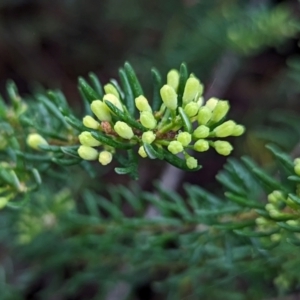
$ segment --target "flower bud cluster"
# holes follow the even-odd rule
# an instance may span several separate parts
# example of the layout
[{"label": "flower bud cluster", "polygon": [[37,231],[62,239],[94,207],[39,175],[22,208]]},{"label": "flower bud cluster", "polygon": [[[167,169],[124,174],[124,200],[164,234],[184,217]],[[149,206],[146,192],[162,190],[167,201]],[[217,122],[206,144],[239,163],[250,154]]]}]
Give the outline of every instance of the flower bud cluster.
[{"label": "flower bud cluster", "polygon": [[[147,145],[151,145],[154,149],[167,151],[175,155],[182,153],[188,169],[195,169],[199,166],[197,160],[190,155],[190,151],[204,152],[213,147],[218,154],[226,156],[230,154],[233,148],[229,142],[222,139],[232,136],[238,136],[244,133],[244,126],[236,124],[233,120],[224,121],[230,107],[228,101],[211,98],[205,102],[203,96],[204,85],[192,73],[183,86],[181,76],[177,70],[173,69],[167,73],[166,83],[159,90],[162,103],[155,112],[147,97],[141,94],[134,98],[134,104],[139,114],[137,119],[132,114],[132,109],[126,106],[127,101],[124,93],[110,83],[104,86],[105,95],[100,99],[92,100],[90,106],[94,116],[84,116],[83,125],[88,129],[79,135],[80,146],[78,150],[79,156],[86,160],[98,160],[104,165],[109,163],[112,159],[112,152],[121,144],[126,145],[125,149],[136,148],[139,155],[144,158],[151,154]],[[109,151],[99,152],[98,147],[106,146],[104,142],[96,139],[95,131],[105,135],[111,142]],[[112,103],[114,108],[107,104]]]}]

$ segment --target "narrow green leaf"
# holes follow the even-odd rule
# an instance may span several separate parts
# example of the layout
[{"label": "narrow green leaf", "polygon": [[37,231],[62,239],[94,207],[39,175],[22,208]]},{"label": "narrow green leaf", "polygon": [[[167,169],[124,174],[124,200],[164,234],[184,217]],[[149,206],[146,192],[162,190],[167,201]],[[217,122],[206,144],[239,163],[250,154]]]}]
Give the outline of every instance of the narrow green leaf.
[{"label": "narrow green leaf", "polygon": [[129,167],[117,167],[114,169],[117,174],[123,175],[128,174],[132,172],[132,168],[131,166]]},{"label": "narrow green leaf", "polygon": [[189,118],[184,111],[182,107],[178,107],[178,110],[179,114],[181,117],[183,124],[184,130],[189,133],[192,133],[193,129],[192,124]]},{"label": "narrow green leaf", "polygon": [[77,151],[79,147],[78,145],[74,146],[61,146],[60,148],[63,153],[69,156],[76,157],[74,158],[79,158],[78,152]]},{"label": "narrow green leaf", "polygon": [[66,121],[67,122],[74,128],[80,131],[85,131],[87,128],[83,125],[82,121],[81,121],[75,117],[71,115],[64,117]]},{"label": "narrow green leaf", "polygon": [[67,159],[61,158],[57,158],[53,157],[52,159],[52,163],[53,162],[59,165],[65,166],[69,166],[79,164],[82,160],[83,159],[77,158]]},{"label": "narrow green leaf", "polygon": [[125,62],[124,66],[125,72],[128,78],[128,80],[132,89],[134,97],[136,98],[137,97],[144,94],[140,83],[132,66],[127,62]]},{"label": "narrow green leaf", "polygon": [[247,227],[252,226],[256,223],[255,222],[254,220],[250,220],[250,221],[241,222],[237,223],[233,223],[215,224],[213,226],[214,228],[228,230],[233,230]]},{"label": "narrow green leaf", "polygon": [[101,83],[98,77],[92,72],[91,71],[88,75],[92,84],[93,87],[100,99],[102,99],[104,95],[103,88]]},{"label": "narrow green leaf", "polygon": [[109,137],[98,131],[91,131],[92,136],[99,141],[107,145],[111,146],[115,148],[124,149],[130,149],[135,145],[133,144],[119,142],[115,140],[110,137]]},{"label": "narrow green leaf", "polygon": [[180,76],[179,80],[178,93],[177,91],[178,97],[178,106],[181,107],[182,105],[182,99],[186,82],[188,78],[188,71],[187,67],[185,63],[182,63],[180,67],[180,72],[179,70]]},{"label": "narrow green leaf", "polygon": [[152,145],[147,143],[143,143],[143,148],[144,146],[145,151],[150,159],[158,159],[162,160],[164,157],[165,156],[161,153],[155,150],[155,149]]},{"label": "narrow green leaf", "polygon": [[285,222],[277,222],[277,223],[280,227],[292,232],[300,232],[300,226],[293,226],[289,225]]},{"label": "narrow green leaf", "polygon": [[299,205],[300,205],[300,197],[297,196],[297,195],[290,193],[289,192],[288,196],[292,201]]},{"label": "narrow green leaf", "polygon": [[40,95],[37,96],[37,100],[41,102],[46,107],[48,111],[52,114],[67,128],[69,128],[69,124],[66,121],[64,117],[56,105],[49,100],[46,96],[40,94]]},{"label": "narrow green leaf", "polygon": [[84,96],[89,103],[93,102],[94,100],[101,99],[100,95],[81,77],[80,76],[78,80],[79,88],[82,92]]},{"label": "narrow green leaf", "polygon": [[124,99],[125,105],[130,115],[134,116],[135,112],[135,100],[132,89],[129,82],[128,78],[124,69],[120,68],[119,71],[119,75],[124,92]]},{"label": "narrow green leaf", "polygon": [[244,197],[240,196],[234,194],[229,192],[225,192],[225,196],[232,201],[240,205],[245,207],[256,208],[264,208],[264,205],[248,199]]},{"label": "narrow green leaf", "polygon": [[233,230],[235,231],[232,231],[238,235],[250,237],[262,237],[269,236],[273,234],[278,232],[280,229],[281,228],[277,228],[264,232],[258,232],[247,230]]},{"label": "narrow green leaf", "polygon": [[266,148],[270,150],[273,154],[282,164],[287,170],[289,172],[293,173],[294,171],[294,165],[292,160],[291,157],[279,149],[280,148],[276,146],[271,144],[267,144],[269,145],[266,145]]},{"label": "narrow green leaf", "polygon": [[43,151],[47,151],[51,152],[58,153],[62,152],[61,147],[56,145],[39,145],[39,148],[43,150]]},{"label": "narrow green leaf", "polygon": [[88,190],[84,190],[83,193],[83,197],[86,207],[88,210],[90,215],[91,215],[99,219],[102,219],[97,203],[95,195],[90,191]]},{"label": "narrow green leaf", "polygon": [[152,107],[153,111],[158,111],[162,103],[162,99],[160,94],[160,90],[163,85],[161,76],[159,72],[156,68],[152,68],[151,70],[153,85],[153,94]]}]

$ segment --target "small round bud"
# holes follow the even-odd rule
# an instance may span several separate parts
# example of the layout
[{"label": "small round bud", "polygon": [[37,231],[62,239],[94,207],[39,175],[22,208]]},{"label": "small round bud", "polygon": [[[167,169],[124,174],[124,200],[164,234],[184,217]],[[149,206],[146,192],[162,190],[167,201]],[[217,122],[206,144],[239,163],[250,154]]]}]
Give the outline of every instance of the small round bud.
[{"label": "small round bud", "polygon": [[299,226],[299,222],[296,220],[290,220],[286,221],[286,225],[287,224],[290,226]]},{"label": "small round bud", "polygon": [[294,171],[296,175],[300,176],[300,158],[296,158],[294,161]]},{"label": "small round bud", "polygon": [[279,242],[280,241],[282,237],[280,233],[275,233],[271,235],[270,238],[272,242]]},{"label": "small round bud", "polygon": [[221,155],[228,156],[231,152],[233,149],[232,145],[229,142],[225,141],[215,141],[214,143],[214,147],[217,153],[219,153]]},{"label": "small round bud", "polygon": [[7,204],[9,200],[9,198],[7,197],[0,197],[0,209],[4,208]]},{"label": "small round bud", "polygon": [[183,146],[180,142],[176,141],[173,141],[168,145],[168,149],[171,153],[176,154],[177,154],[183,151]]},{"label": "small round bud", "polygon": [[265,209],[268,211],[276,209],[277,208],[273,205],[275,204],[269,203],[268,202],[265,206]]},{"label": "small round bud", "polygon": [[144,132],[142,135],[142,141],[145,143],[150,144],[155,140],[156,136],[153,131],[146,131],[148,132]]},{"label": "small round bud", "polygon": [[194,150],[200,152],[204,152],[208,150],[209,149],[209,145],[208,141],[207,141],[203,139],[199,139],[194,145]]},{"label": "small round bud", "polygon": [[218,122],[225,117],[229,110],[230,106],[228,102],[229,101],[219,100],[216,105],[213,111],[211,119],[214,122]]},{"label": "small round bud", "polygon": [[270,216],[274,218],[282,217],[283,214],[279,211],[276,209],[272,209],[268,211]]},{"label": "small round bud", "polygon": [[114,124],[114,129],[119,136],[125,139],[131,139],[134,135],[132,128],[126,124],[127,123],[121,121],[117,121],[115,125]]},{"label": "small round bud", "polygon": [[152,112],[152,108],[151,108],[147,99],[142,95],[138,96],[140,97],[135,98],[135,104],[138,110],[142,112],[143,111],[147,111]]},{"label": "small round bud", "polygon": [[94,100],[91,104],[90,106],[92,111],[100,121],[106,121],[110,122],[111,120],[111,114],[109,108],[100,100]]},{"label": "small round bud", "polygon": [[177,91],[179,84],[179,77],[180,79],[179,72],[175,69],[173,69],[169,71],[167,75],[167,84],[172,87],[175,91]]},{"label": "small round bud", "polygon": [[196,103],[197,103],[200,108],[203,104],[204,102],[204,97],[199,97],[199,98]]},{"label": "small round bud", "polygon": [[241,125],[236,125],[233,130],[232,134],[230,135],[234,136],[238,136],[242,135],[245,131],[245,127]]},{"label": "small round bud", "polygon": [[138,152],[138,153],[142,158],[146,158],[147,156],[147,152],[146,154],[145,150],[143,146],[140,146]]},{"label": "small round bud", "polygon": [[100,142],[93,137],[90,132],[86,131],[83,131],[78,137],[81,144],[87,146],[93,147],[100,146],[101,144],[101,142]]},{"label": "small round bud", "polygon": [[95,149],[89,146],[85,146],[83,145],[79,147],[77,151],[79,156],[83,159],[86,160],[96,160],[98,156],[98,151]]},{"label": "small round bud", "polygon": [[105,95],[104,96],[103,101],[108,101],[112,103],[114,105],[120,110],[123,111],[123,107],[119,99],[113,94],[107,94]]},{"label": "small round bud", "polygon": [[274,191],[268,195],[268,201],[273,204],[278,205],[280,202],[285,200],[284,197],[283,193],[280,191],[276,190]]},{"label": "small round bud", "polygon": [[100,164],[105,165],[109,164],[112,160],[112,154],[110,152],[106,151],[101,151],[103,152],[100,152],[98,160],[99,160]]},{"label": "small round bud", "polygon": [[262,217],[258,217],[257,219],[256,217],[255,223],[258,225],[267,225],[268,224],[268,220]]},{"label": "small round bud", "polygon": [[206,125],[207,123],[210,119],[212,115],[212,113],[210,109],[208,107],[204,106],[202,108],[201,106],[198,112],[197,120],[199,125]]},{"label": "small round bud", "polygon": [[149,129],[154,129],[156,127],[157,123],[157,121],[152,113],[147,111],[144,111],[140,113],[140,121],[143,126]]},{"label": "small round bud", "polygon": [[191,157],[189,157],[188,159],[187,157],[186,163],[189,169],[193,169],[197,168],[198,164],[198,162],[195,158]]},{"label": "small round bud", "polygon": [[186,104],[192,101],[197,97],[201,96],[203,92],[203,87],[198,79],[193,77],[189,77],[191,78],[188,78],[185,86],[183,95],[182,99],[184,104]]},{"label": "small round bud", "polygon": [[220,100],[214,97],[213,97],[208,100],[207,101],[205,105],[205,106],[211,110],[212,111],[214,110],[219,101]]},{"label": "small round bud", "polygon": [[196,115],[197,115],[199,109],[199,105],[195,102],[191,102],[189,103],[184,107],[184,111],[188,117],[192,117]]},{"label": "small round bud", "polygon": [[48,142],[40,135],[36,133],[31,133],[33,134],[29,134],[26,141],[28,146],[36,150],[40,150],[39,145],[48,145]]},{"label": "small round bud", "polygon": [[94,129],[98,129],[100,125],[101,124],[92,117],[90,116],[85,116],[83,119],[83,125],[88,128]]},{"label": "small round bud", "polygon": [[180,133],[179,133],[177,137],[177,141],[179,142],[185,147],[189,145],[192,139],[192,137],[190,133],[186,132],[182,132]]},{"label": "small round bud", "polygon": [[229,120],[220,125],[216,127],[213,131],[215,133],[216,137],[226,137],[231,136],[234,129],[236,125],[235,121]]},{"label": "small round bud", "polygon": [[118,98],[119,100],[120,98],[120,96],[118,91],[114,85],[110,83],[109,83],[104,86],[104,90],[106,94],[112,94]]},{"label": "small round bud", "polygon": [[168,85],[164,85],[160,90],[160,93],[163,101],[166,107],[172,110],[175,110],[177,107],[177,95],[175,91],[172,87]]},{"label": "small round bud", "polygon": [[197,127],[193,133],[193,137],[195,137],[197,139],[202,139],[208,137],[209,135],[210,130],[209,127],[208,127],[204,125],[201,125]]}]

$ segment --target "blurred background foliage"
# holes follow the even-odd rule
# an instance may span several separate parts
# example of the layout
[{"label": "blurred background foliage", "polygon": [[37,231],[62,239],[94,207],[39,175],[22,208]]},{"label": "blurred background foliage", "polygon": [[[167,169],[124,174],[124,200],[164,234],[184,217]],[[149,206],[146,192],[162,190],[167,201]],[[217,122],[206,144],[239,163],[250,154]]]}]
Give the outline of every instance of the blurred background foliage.
[{"label": "blurred background foliage", "polygon": [[[158,178],[163,168],[162,164],[147,161],[140,166],[141,178],[136,184],[130,183],[128,177],[114,175],[111,168],[94,167],[95,179],[91,180],[85,171],[76,167],[57,169],[45,173],[43,187],[25,200],[23,209],[7,209],[0,212],[0,299],[146,299],[269,299],[289,292],[295,294],[299,291],[297,248],[290,244],[281,244],[270,252],[259,247],[254,239],[247,240],[230,232],[214,229],[207,231],[205,225],[196,225],[183,203],[194,203],[192,199],[198,199],[201,209],[220,209],[224,201],[221,188],[214,178],[226,160],[212,153],[203,155],[200,161],[204,166],[200,172],[185,174],[184,182],[198,185],[187,185],[177,188],[185,200],[179,200],[179,194],[169,194],[175,199],[176,209],[171,205],[160,208],[155,195],[145,191],[153,191],[153,179]],[[14,80],[25,99],[32,99],[29,93],[46,88],[61,88],[73,109],[79,113],[83,109],[77,89],[77,77],[94,71],[104,83],[117,76],[118,68],[127,60],[132,63],[148,92],[151,67],[155,66],[164,74],[171,68],[178,68],[182,60],[206,84],[206,95],[229,99],[232,106],[231,116],[248,128],[246,135],[235,141],[235,155],[248,154],[260,165],[271,170],[275,161],[264,145],[271,141],[296,158],[300,153],[298,145],[300,138],[299,113],[300,79],[299,20],[300,10],[298,1],[186,0],[152,1],[122,0],[87,1],[81,0],[1,0],[0,6],[0,91],[4,96],[7,78]],[[157,228],[143,218],[149,203],[158,205],[165,219],[163,225],[158,222]],[[200,186],[214,192],[209,197]],[[168,195],[161,192],[161,199],[168,200]],[[29,172],[34,175],[34,166],[29,166]],[[129,190],[116,183],[130,185]]]}]

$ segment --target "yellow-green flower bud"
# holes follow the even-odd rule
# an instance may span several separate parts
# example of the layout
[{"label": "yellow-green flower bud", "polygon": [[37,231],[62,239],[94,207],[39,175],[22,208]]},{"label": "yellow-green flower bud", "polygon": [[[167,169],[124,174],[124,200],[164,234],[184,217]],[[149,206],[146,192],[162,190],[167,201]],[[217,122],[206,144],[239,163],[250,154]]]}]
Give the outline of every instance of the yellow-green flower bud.
[{"label": "yellow-green flower bud", "polygon": [[145,143],[151,144],[155,139],[156,137],[155,133],[152,131],[146,131],[148,132],[144,132],[142,135],[142,141]]},{"label": "yellow-green flower bud", "polygon": [[168,145],[168,149],[171,153],[176,154],[177,154],[183,151],[183,146],[180,142],[176,141],[173,141]]},{"label": "yellow-green flower bud", "polygon": [[196,115],[197,115],[199,109],[199,105],[195,102],[191,102],[189,103],[184,107],[184,111],[188,117],[192,117]]},{"label": "yellow-green flower bud", "polygon": [[197,100],[196,104],[197,103],[200,108],[202,106],[204,102],[204,98],[202,97],[201,97]]},{"label": "yellow-green flower bud", "polygon": [[258,225],[267,225],[268,224],[268,220],[262,217],[258,217],[257,219],[256,217],[255,223]]},{"label": "yellow-green flower bud", "polygon": [[270,240],[275,243],[280,241],[282,237],[283,236],[279,233],[275,233],[270,236]]},{"label": "yellow-green flower bud", "polygon": [[112,103],[114,105],[119,109],[122,111],[123,111],[123,107],[119,99],[113,94],[108,94],[104,95],[103,101],[108,101]]},{"label": "yellow-green flower bud", "polygon": [[207,123],[210,119],[212,115],[212,113],[210,109],[208,107],[204,106],[202,108],[201,106],[198,112],[197,120],[199,125],[206,125]]},{"label": "yellow-green flower bud", "polygon": [[300,158],[296,158],[294,161],[294,171],[296,175],[300,176]]},{"label": "yellow-green flower bud", "polygon": [[110,152],[106,151],[101,151],[103,152],[100,152],[98,160],[99,160],[100,164],[105,165],[109,164],[112,160],[112,154]]},{"label": "yellow-green flower bud", "polygon": [[192,137],[190,133],[186,132],[182,132],[180,133],[179,133],[177,137],[177,141],[179,142],[185,147],[189,145],[192,139]]},{"label": "yellow-green flower bud", "polygon": [[189,78],[188,78],[185,86],[183,95],[182,100],[183,100],[183,104],[186,104],[196,99],[196,97],[200,97],[202,95],[203,91],[203,87],[199,80],[197,78],[191,77]]},{"label": "yellow-green flower bud", "polygon": [[232,134],[230,135],[234,136],[238,136],[242,135],[245,131],[245,127],[242,125],[236,125],[233,130]]},{"label": "yellow-green flower bud", "polygon": [[273,192],[268,195],[268,201],[273,204],[278,205],[280,202],[285,200],[284,196],[282,192],[277,190],[274,190]]},{"label": "yellow-green flower bud", "polygon": [[40,135],[36,133],[31,133],[33,134],[29,134],[26,141],[28,146],[36,150],[40,150],[39,145],[48,145],[48,142]]},{"label": "yellow-green flower bud", "polygon": [[124,122],[120,121],[117,121],[115,125],[114,124],[114,129],[119,136],[125,139],[131,139],[134,135],[132,128]]},{"label": "yellow-green flower bud", "polygon": [[193,169],[197,168],[198,164],[198,162],[195,158],[191,157],[188,157],[190,158],[187,158],[186,162],[187,166],[189,169]]},{"label": "yellow-green flower bud", "polygon": [[213,97],[208,100],[207,101],[205,105],[205,106],[211,110],[212,111],[214,110],[216,106],[219,101],[219,99]]},{"label": "yellow-green flower bud", "polygon": [[290,226],[299,226],[299,222],[296,220],[289,220],[285,222]]},{"label": "yellow-green flower bud", "polygon": [[95,149],[89,146],[87,146],[81,145],[78,149],[77,151],[79,156],[83,159],[86,160],[96,160],[98,157],[98,151]]},{"label": "yellow-green flower bud", "polygon": [[92,136],[90,132],[86,131],[83,131],[78,137],[81,144],[87,146],[94,147],[99,146],[102,144]]},{"label": "yellow-green flower bud", "polygon": [[94,129],[98,129],[100,125],[101,124],[92,117],[90,116],[85,116],[83,119],[83,125],[88,128]]},{"label": "yellow-green flower bud", "polygon": [[110,122],[111,120],[111,114],[109,108],[100,100],[94,100],[91,104],[90,106],[92,111],[100,121],[106,121]]},{"label": "yellow-green flower bud", "polygon": [[119,100],[120,98],[120,96],[118,91],[113,84],[109,83],[104,86],[104,90],[106,94],[112,94],[118,98]]},{"label": "yellow-green flower bud", "polygon": [[270,216],[274,218],[282,217],[283,214],[279,211],[276,209],[272,210],[270,210],[268,211]]},{"label": "yellow-green flower bud", "polygon": [[268,211],[278,209],[273,205],[275,204],[269,203],[268,202],[265,206],[265,209]]},{"label": "yellow-green flower bud", "polygon": [[138,96],[140,97],[135,98],[135,104],[138,110],[142,112],[143,111],[147,111],[152,112],[152,108],[151,108],[147,99],[142,95]]},{"label": "yellow-green flower bud", "polygon": [[230,106],[228,102],[229,101],[219,100],[216,105],[214,109],[212,114],[211,121],[215,122],[219,122],[221,120],[225,117],[229,110]]},{"label": "yellow-green flower bud", "polygon": [[229,120],[220,125],[216,127],[213,131],[214,132],[216,137],[226,137],[231,136],[234,129],[236,125],[235,121]]},{"label": "yellow-green flower bud", "polygon": [[156,127],[157,123],[157,121],[152,113],[147,111],[144,111],[140,113],[140,121],[143,126],[149,129],[154,129]]},{"label": "yellow-green flower bud", "polygon": [[0,209],[4,208],[7,204],[9,200],[9,198],[7,197],[0,197]]},{"label": "yellow-green flower bud", "polygon": [[167,84],[172,87],[175,91],[177,91],[179,84],[179,77],[180,79],[179,72],[175,69],[173,69],[169,71],[167,75]]},{"label": "yellow-green flower bud", "polygon": [[142,158],[146,158],[147,156],[147,152],[146,154],[145,150],[143,146],[140,146],[138,152],[138,153]]},{"label": "yellow-green flower bud", "polygon": [[199,139],[194,145],[194,150],[198,151],[199,152],[204,152],[208,150],[209,149],[209,145],[208,141],[207,141],[203,139]]},{"label": "yellow-green flower bud", "polygon": [[193,133],[193,137],[195,137],[197,139],[202,139],[208,137],[209,135],[210,130],[209,127],[208,127],[204,125],[201,125],[197,127]]},{"label": "yellow-green flower bud", "polygon": [[233,149],[232,145],[229,142],[225,141],[215,141],[214,143],[214,147],[217,153],[219,153],[221,155],[228,156],[231,152]]},{"label": "yellow-green flower bud", "polygon": [[172,110],[175,110],[177,107],[177,95],[175,91],[172,87],[168,85],[164,85],[160,90],[160,93],[163,101],[166,107]]}]

